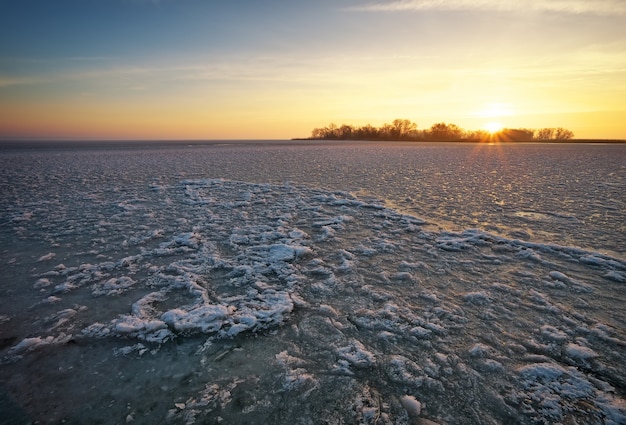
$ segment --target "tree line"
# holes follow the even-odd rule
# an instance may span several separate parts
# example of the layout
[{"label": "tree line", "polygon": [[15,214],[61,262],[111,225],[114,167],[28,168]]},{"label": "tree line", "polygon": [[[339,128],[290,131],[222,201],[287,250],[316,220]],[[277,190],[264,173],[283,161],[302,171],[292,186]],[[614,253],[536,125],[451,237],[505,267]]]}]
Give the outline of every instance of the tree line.
[{"label": "tree line", "polygon": [[571,131],[563,128],[519,129],[504,128],[494,133],[484,130],[465,130],[456,125],[442,122],[434,124],[428,129],[418,130],[417,124],[407,119],[396,119],[391,123],[386,123],[379,127],[375,127],[369,124],[360,127],[343,124],[339,126],[333,123],[325,127],[314,128],[309,139],[332,140],[388,140],[408,141],[431,140],[464,140],[471,141],[492,140],[496,139],[502,141],[560,141],[572,139],[575,134]]}]

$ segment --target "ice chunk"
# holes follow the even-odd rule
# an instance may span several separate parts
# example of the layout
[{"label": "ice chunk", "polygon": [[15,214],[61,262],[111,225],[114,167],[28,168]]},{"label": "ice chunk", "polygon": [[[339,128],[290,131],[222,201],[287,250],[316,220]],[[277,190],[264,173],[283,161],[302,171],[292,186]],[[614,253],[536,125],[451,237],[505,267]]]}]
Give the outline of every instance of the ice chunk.
[{"label": "ice chunk", "polygon": [[319,311],[323,314],[334,318],[338,317],[338,313],[337,312],[334,308],[329,305],[323,304],[322,303],[319,307]]},{"label": "ice chunk", "polygon": [[414,336],[417,338],[422,339],[427,339],[432,335],[433,331],[429,329],[427,329],[421,326],[418,326],[411,328],[409,332]]},{"label": "ice chunk", "polygon": [[595,390],[592,384],[578,371],[572,367],[566,368],[556,364],[548,363],[538,363],[520,367],[518,371],[524,391],[523,396],[531,400],[541,418],[548,418],[552,421],[561,419],[566,411],[573,405],[581,401],[589,400],[595,396]]},{"label": "ice chunk", "polygon": [[45,288],[51,285],[52,283],[49,279],[45,278],[39,278],[34,285],[34,288],[37,289]]},{"label": "ice chunk", "polygon": [[387,377],[393,382],[409,385],[415,387],[419,387],[422,385],[424,372],[418,364],[403,356],[397,355],[392,355],[387,368]]},{"label": "ice chunk", "polygon": [[42,303],[46,303],[50,304],[59,302],[60,300],[61,302],[61,298],[54,296],[49,296],[43,300]]},{"label": "ice chunk", "polygon": [[569,343],[565,348],[565,353],[571,358],[579,360],[587,360],[592,359],[598,357],[598,354],[590,348],[579,345],[573,343]]},{"label": "ice chunk", "polygon": [[492,347],[489,346],[481,343],[475,343],[467,352],[471,355],[470,356],[479,358],[488,357],[492,351]]},{"label": "ice chunk", "polygon": [[137,352],[140,356],[144,354],[148,349],[142,344],[141,343],[137,343],[137,344],[131,346],[127,346],[119,348],[114,349],[113,351],[114,355],[119,356],[123,356],[128,355],[134,352]]},{"label": "ice chunk", "polygon": [[604,277],[610,280],[620,283],[626,283],[626,273],[621,271],[612,270],[605,273]]},{"label": "ice chunk", "polygon": [[356,340],[352,340],[349,346],[339,348],[337,352],[340,357],[346,360],[354,366],[358,368],[366,368],[374,366],[376,363],[376,358],[374,354],[368,351],[360,341]]},{"label": "ice chunk", "polygon": [[477,292],[471,292],[467,293],[463,296],[463,300],[468,303],[474,304],[481,305],[487,304],[491,302],[491,299],[487,293],[483,291]]},{"label": "ice chunk", "polygon": [[50,329],[55,329],[67,323],[77,314],[77,310],[73,309],[64,309],[46,318],[46,321],[49,325]]},{"label": "ice chunk", "polygon": [[289,369],[285,375],[283,389],[290,391],[304,387],[311,387],[305,393],[305,395],[309,393],[313,390],[317,388],[319,384],[318,379],[312,374],[301,368],[294,369]]},{"label": "ice chunk", "polygon": [[421,413],[421,403],[413,396],[406,395],[402,396],[400,400],[402,405],[411,417],[418,417]]},{"label": "ice chunk", "polygon": [[445,235],[435,240],[438,248],[446,251],[457,252],[465,250],[471,248],[471,246],[468,242],[467,238],[457,237],[450,235]]},{"label": "ice chunk", "polygon": [[251,303],[252,313],[259,322],[260,325],[266,327],[282,323],[285,315],[293,311],[294,305],[292,300],[288,293],[282,291],[276,292],[269,291],[258,297],[262,303]]},{"label": "ice chunk", "polygon": [[127,276],[122,276],[118,278],[112,278],[104,282],[98,283],[93,286],[92,294],[95,296],[107,295],[108,296],[114,295],[118,295],[124,292],[133,286],[137,282],[131,278]]},{"label": "ice chunk", "polygon": [[548,274],[552,279],[560,281],[566,283],[571,283],[571,278],[565,274],[561,272],[556,271],[552,271]]},{"label": "ice chunk", "polygon": [[225,319],[234,311],[234,307],[229,307],[222,305],[203,305],[187,311],[182,309],[173,309],[166,312],[161,316],[161,320],[171,328],[179,332],[194,333],[199,332],[206,333],[210,333],[219,331],[223,324]]},{"label": "ice chunk", "polygon": [[117,319],[113,327],[114,331],[120,334],[137,334],[147,332],[147,333],[166,328],[164,321],[158,320],[142,319],[138,317],[130,315],[124,315]]},{"label": "ice chunk", "polygon": [[593,288],[588,285],[581,282],[577,280],[572,278],[564,273],[557,271],[552,271],[548,274],[550,278],[558,282],[561,282],[567,285],[572,289],[577,292],[592,292]]},{"label": "ice chunk", "polygon": [[268,252],[270,260],[275,261],[292,261],[301,257],[306,254],[311,252],[310,248],[299,246],[294,246],[283,244],[276,244],[268,247]]},{"label": "ice chunk", "polygon": [[37,337],[25,338],[17,344],[9,349],[8,353],[9,357],[36,350],[46,346],[52,346],[66,344],[74,337],[70,334],[61,333],[57,336]]},{"label": "ice chunk", "polygon": [[542,325],[541,328],[541,333],[544,338],[548,340],[559,342],[565,341],[569,338],[567,334],[560,330],[552,326],[548,325]]},{"label": "ice chunk", "polygon": [[36,261],[40,262],[52,260],[56,255],[55,253],[49,253],[47,254],[42,256]]}]

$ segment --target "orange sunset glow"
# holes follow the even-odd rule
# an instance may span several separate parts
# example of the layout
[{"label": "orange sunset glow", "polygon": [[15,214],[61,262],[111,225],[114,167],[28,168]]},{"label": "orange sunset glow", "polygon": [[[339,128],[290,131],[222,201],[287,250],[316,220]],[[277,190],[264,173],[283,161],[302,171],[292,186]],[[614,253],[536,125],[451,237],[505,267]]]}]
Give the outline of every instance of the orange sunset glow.
[{"label": "orange sunset glow", "polygon": [[288,138],[308,135],[311,128],[330,122],[379,125],[399,116],[411,118],[422,130],[441,120],[469,129],[567,127],[579,138],[626,139],[626,31],[623,25],[626,8],[620,0],[596,3],[568,0],[551,7],[549,2],[530,1],[531,8],[514,2],[464,0],[450,3],[423,1],[358,1],[260,5],[185,1],[116,1],[97,4],[61,1],[52,6],[28,1],[0,6],[0,138],[175,139],[254,138]]}]

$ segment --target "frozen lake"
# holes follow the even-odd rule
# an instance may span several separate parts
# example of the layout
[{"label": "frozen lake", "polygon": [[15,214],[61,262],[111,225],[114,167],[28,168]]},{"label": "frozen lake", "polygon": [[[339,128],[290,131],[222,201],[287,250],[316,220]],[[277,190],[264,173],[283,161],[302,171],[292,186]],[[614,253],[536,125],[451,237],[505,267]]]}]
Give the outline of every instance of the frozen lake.
[{"label": "frozen lake", "polygon": [[275,424],[625,424],[626,416],[626,144],[516,144],[265,142],[189,143],[0,146],[0,423]]}]

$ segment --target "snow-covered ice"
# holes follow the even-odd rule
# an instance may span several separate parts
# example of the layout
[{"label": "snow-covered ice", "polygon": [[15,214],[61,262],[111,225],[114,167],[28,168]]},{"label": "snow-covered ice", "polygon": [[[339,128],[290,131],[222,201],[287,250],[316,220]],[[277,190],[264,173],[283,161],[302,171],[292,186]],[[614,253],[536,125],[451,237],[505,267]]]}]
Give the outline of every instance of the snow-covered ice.
[{"label": "snow-covered ice", "polygon": [[531,145],[509,146],[349,143],[154,145],[143,147],[57,148],[0,151],[0,188],[4,196],[0,206],[0,303],[0,416],[12,423],[255,423],[412,424],[557,423],[626,424],[626,262],[624,251],[626,212],[626,146]]}]

